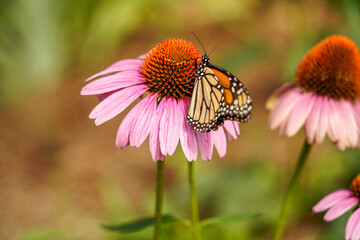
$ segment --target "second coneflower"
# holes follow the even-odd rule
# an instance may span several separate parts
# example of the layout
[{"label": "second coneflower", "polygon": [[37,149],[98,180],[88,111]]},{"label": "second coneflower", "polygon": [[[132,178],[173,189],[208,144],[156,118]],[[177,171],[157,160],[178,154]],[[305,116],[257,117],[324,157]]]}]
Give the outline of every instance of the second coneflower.
[{"label": "second coneflower", "polygon": [[354,42],[345,37],[335,35],[327,38],[311,49],[301,61],[297,69],[294,84],[286,84],[277,90],[269,100],[268,105],[271,109],[269,125],[271,129],[279,128],[280,135],[285,135],[290,137],[296,134],[301,127],[304,126],[308,143],[321,143],[327,133],[331,140],[339,149],[343,150],[347,147],[353,147],[357,146],[359,139],[360,120],[359,115],[360,104],[358,100],[360,95],[360,58],[358,49]]},{"label": "second coneflower", "polygon": [[360,105],[359,101],[360,93],[360,57],[358,49],[354,42],[347,38],[342,36],[330,36],[311,49],[303,58],[300,62],[295,74],[295,82],[291,84],[286,84],[277,90],[269,99],[266,106],[271,110],[269,125],[270,129],[280,128],[280,135],[285,135],[290,137],[296,134],[303,125],[306,133],[306,139],[280,209],[275,228],[274,240],[280,240],[285,226],[285,222],[292,203],[297,185],[309,154],[312,142],[322,143],[327,134],[331,140],[339,149],[343,150],[347,147],[353,147],[357,146],[359,142],[360,120]]}]

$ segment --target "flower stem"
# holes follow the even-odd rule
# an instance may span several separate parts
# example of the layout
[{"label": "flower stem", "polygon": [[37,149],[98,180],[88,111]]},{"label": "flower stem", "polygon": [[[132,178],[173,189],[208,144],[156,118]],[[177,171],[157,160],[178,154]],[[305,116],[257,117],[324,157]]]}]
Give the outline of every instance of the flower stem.
[{"label": "flower stem", "polygon": [[156,177],[156,193],[155,208],[154,229],[154,235],[153,239],[156,240],[160,240],[161,238],[161,233],[162,213],[163,198],[164,180],[163,182],[164,176],[164,161],[158,160],[156,164],[157,164]]},{"label": "flower stem", "polygon": [[198,200],[197,199],[196,187],[194,173],[194,161],[190,161],[188,167],[188,176],[190,192],[191,208],[191,216],[192,224],[191,228],[192,232],[192,239],[195,240],[201,240],[201,228],[199,220]]},{"label": "flower stem", "polygon": [[307,143],[306,138],[302,149],[302,150],[298,159],[297,165],[295,169],[291,179],[287,190],[281,206],[278,217],[275,227],[275,233],[273,237],[273,240],[280,240],[282,236],[282,234],[284,230],[286,220],[291,206],[293,201],[296,190],[299,180],[300,177],[309,154],[311,147],[311,145]]}]

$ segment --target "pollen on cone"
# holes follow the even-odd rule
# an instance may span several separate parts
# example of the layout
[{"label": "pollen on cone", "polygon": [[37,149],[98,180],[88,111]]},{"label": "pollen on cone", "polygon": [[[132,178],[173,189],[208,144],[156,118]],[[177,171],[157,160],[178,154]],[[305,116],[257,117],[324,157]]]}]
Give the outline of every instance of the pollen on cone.
[{"label": "pollen on cone", "polygon": [[158,93],[161,98],[166,97],[173,97],[177,99],[181,98],[182,99],[191,96],[193,85],[193,81],[188,81],[195,73],[196,69],[195,64],[202,57],[195,45],[188,41],[180,39],[168,39],[159,44],[149,51],[145,58],[141,68],[143,76],[146,80],[146,85],[149,86],[149,92]]},{"label": "pollen on cone", "polygon": [[327,38],[322,41],[310,50],[302,59],[297,69],[295,81],[297,85],[305,90],[314,92],[318,95],[330,97],[334,99],[340,99],[353,100],[360,97],[360,57],[358,49],[354,42],[343,36],[335,35]]}]

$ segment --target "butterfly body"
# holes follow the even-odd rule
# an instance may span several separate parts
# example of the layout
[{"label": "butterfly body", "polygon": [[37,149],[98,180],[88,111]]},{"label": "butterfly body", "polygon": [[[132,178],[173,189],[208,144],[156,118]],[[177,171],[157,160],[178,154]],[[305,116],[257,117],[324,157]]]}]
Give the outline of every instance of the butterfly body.
[{"label": "butterfly body", "polygon": [[245,87],[234,75],[220,67],[211,64],[208,55],[203,55],[199,66],[195,63],[196,72],[191,79],[194,79],[194,84],[187,117],[187,123],[193,126],[195,132],[208,132],[212,130],[217,130],[219,126],[223,125],[225,120],[235,120],[241,122],[247,122],[251,119],[252,101],[250,95]]}]

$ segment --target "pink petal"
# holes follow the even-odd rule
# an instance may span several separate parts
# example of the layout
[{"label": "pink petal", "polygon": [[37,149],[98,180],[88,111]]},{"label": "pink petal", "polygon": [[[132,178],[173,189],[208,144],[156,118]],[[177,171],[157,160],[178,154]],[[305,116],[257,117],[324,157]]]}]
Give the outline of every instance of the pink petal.
[{"label": "pink petal", "polygon": [[319,144],[322,143],[325,137],[327,131],[328,125],[328,121],[329,115],[327,112],[327,106],[326,102],[328,98],[329,97],[321,97],[321,103],[319,100],[319,106],[320,110],[318,124],[318,129],[317,129],[315,138],[317,143]]},{"label": "pink petal", "polygon": [[310,112],[313,105],[313,94],[311,93],[304,93],[301,98],[293,108],[288,117],[285,131],[286,135],[290,137],[294,136],[302,126],[304,123]]},{"label": "pink petal", "polygon": [[233,126],[234,131],[235,129],[236,138],[233,139],[236,139],[240,134],[240,132],[239,123],[236,121],[227,120],[227,121],[231,121],[230,122]]},{"label": "pink petal", "polygon": [[154,161],[162,160],[164,159],[164,155],[161,153],[159,137],[160,124],[161,114],[162,116],[163,109],[159,109],[162,104],[160,103],[157,109],[156,114],[156,119],[154,124],[151,129],[150,133],[149,142],[149,146],[152,157]]},{"label": "pink petal", "polygon": [[85,80],[87,81],[91,80],[100,76],[106,75],[112,73],[129,70],[140,70],[141,65],[143,62],[142,60],[134,59],[129,59],[127,60],[121,60],[117,62],[116,62],[104,70],[94,75],[87,79]]},{"label": "pink petal", "polygon": [[357,204],[358,204],[359,200],[357,197],[350,197],[339,202],[329,209],[324,216],[324,220],[327,221],[331,221],[338,217],[344,213],[349,210]]},{"label": "pink petal", "polygon": [[[236,122],[234,125],[234,121],[232,121],[226,120],[225,122],[224,120],[224,124],[223,127],[226,132],[227,133],[234,139],[236,139],[240,133],[239,129]],[[238,127],[235,127],[236,126]]]},{"label": "pink petal", "polygon": [[167,154],[172,155],[176,148],[179,140],[180,134],[180,127],[179,122],[187,117],[182,113],[175,99],[171,98],[165,98],[160,101],[164,104],[163,110],[164,109],[160,122],[160,131],[159,136],[161,152],[165,155]]},{"label": "pink petal", "polygon": [[161,153],[165,155],[166,155],[167,151],[167,144],[166,142],[168,138],[169,124],[170,119],[169,118],[169,109],[167,106],[167,99],[165,98],[163,99],[162,99],[158,107],[159,114],[161,114],[159,129],[159,137]]},{"label": "pink petal", "polygon": [[327,106],[328,122],[328,126],[327,133],[329,137],[333,142],[337,142],[339,139],[339,135],[341,135],[343,126],[341,124],[339,127],[339,116],[333,99],[328,98],[327,101]]},{"label": "pink petal", "polygon": [[[354,111],[358,127],[358,133],[360,133],[360,101],[358,100],[356,100],[354,104]],[[356,146],[360,146],[360,136],[358,136],[359,140],[358,145]]]},{"label": "pink petal", "polygon": [[331,118],[329,118],[329,126],[328,133],[329,137],[332,141],[340,150],[344,150],[345,148],[350,146],[355,147],[358,142],[358,128],[355,116],[356,115],[354,105],[347,101],[343,100],[338,101],[330,99],[329,102],[329,106],[331,110]]},{"label": "pink petal", "polygon": [[154,119],[156,115],[154,112],[156,109],[156,102],[154,94],[150,94],[150,95],[146,97],[142,100],[136,105],[130,111],[125,117],[122,122],[118,130],[116,140],[116,146],[123,148],[127,147],[129,144],[139,147],[145,139],[149,133],[149,129],[153,124],[153,120],[146,121],[148,117]]},{"label": "pink petal", "polygon": [[181,108],[177,103],[175,99],[171,98],[165,98],[161,100],[160,105],[163,104],[163,113],[161,117],[160,124],[160,134],[159,136],[161,153],[165,155],[167,154],[172,155],[176,148],[179,141],[180,135],[180,131],[181,125],[184,120],[186,116],[180,109]]},{"label": "pink petal", "polygon": [[89,117],[92,119],[96,119],[95,122],[96,125],[99,125],[107,121],[122,112],[126,108],[137,98],[141,95],[148,90],[148,87],[143,85],[135,86],[123,89],[113,94],[105,99],[96,106],[90,114]]},{"label": "pink petal", "polygon": [[150,132],[151,127],[155,124],[156,118],[157,117],[156,112],[157,103],[156,98],[159,96],[156,94],[150,94],[138,103],[132,110],[136,109],[137,113],[136,117],[133,121],[133,126],[131,130],[130,139],[130,145],[138,147],[143,143]]},{"label": "pink petal", "polygon": [[346,226],[345,237],[346,240],[351,240],[360,239],[360,208],[358,208],[350,217],[348,221]]},{"label": "pink petal", "polygon": [[138,73],[140,72],[131,71],[128,71],[124,72],[120,72],[116,74],[104,77],[96,80],[83,87],[81,91],[81,95],[96,95],[105,93],[113,91],[119,89],[139,84],[141,84],[146,80]]},{"label": "pink petal", "polygon": [[239,135],[240,137],[240,129],[238,123],[236,121],[232,121],[232,122],[234,126],[235,131],[238,137]]},{"label": "pink petal", "polygon": [[345,131],[343,133],[341,137],[347,143],[346,146],[356,147],[356,146],[358,142],[358,129],[356,120],[355,111],[353,104],[351,102],[344,100],[340,100],[337,105],[338,111],[340,115],[339,114],[342,126],[343,125]]},{"label": "pink petal", "polygon": [[357,124],[360,125],[360,101],[358,100],[356,100],[354,104],[354,112],[356,115]]},{"label": "pink petal", "polygon": [[[315,96],[313,98],[314,103],[306,121],[305,126],[306,136],[309,143],[313,143],[315,139],[316,134],[320,126],[319,127],[319,122],[321,110],[322,98],[323,97]],[[322,134],[322,140],[325,136],[326,130],[324,130]],[[317,142],[320,143],[322,142]]]},{"label": "pink petal", "polygon": [[296,88],[291,88],[281,96],[275,105],[273,110],[271,111],[270,116],[269,124],[269,128],[273,130],[285,122],[288,117],[288,116],[298,102],[301,98],[302,95],[300,91]]},{"label": "pink petal", "polygon": [[130,131],[132,128],[133,123],[137,116],[138,112],[138,110],[135,106],[125,117],[121,123],[119,128],[117,132],[116,141],[116,146],[122,148],[124,148],[128,146],[130,142]]},{"label": "pink petal", "polygon": [[197,140],[200,153],[201,156],[204,161],[207,159],[211,160],[212,156],[213,148],[213,143],[210,132],[209,134],[208,132],[205,133],[195,133],[195,134]]},{"label": "pink petal", "polygon": [[350,197],[352,194],[350,190],[346,189],[340,189],[326,196],[317,203],[313,208],[313,212],[320,212],[324,211],[333,206],[344,199]]},{"label": "pink petal", "polygon": [[221,157],[225,156],[226,152],[227,145],[226,142],[226,136],[223,127],[218,127],[220,128],[216,131],[211,131],[211,138],[212,138],[216,149],[220,157]]},{"label": "pink petal", "polygon": [[174,153],[179,141],[181,128],[182,124],[186,117],[186,115],[183,115],[179,105],[178,104],[176,100],[171,98],[171,100],[169,106],[170,114],[173,120],[169,122],[170,137],[167,142],[167,146],[168,154],[171,155]]},{"label": "pink petal", "polygon": [[[190,161],[195,161],[197,157],[197,150],[198,152],[197,142],[193,128],[187,124],[185,120],[184,119],[180,133],[180,139],[181,145],[185,155],[189,162]],[[178,103],[180,107],[181,108],[179,108],[182,113],[179,115],[184,115],[184,116],[188,113],[185,111],[185,107],[187,109],[189,104],[189,100],[179,100]]]},{"label": "pink petal", "polygon": [[116,91],[106,92],[108,93],[98,94],[97,96],[100,102],[101,101],[102,101],[114,93],[118,91],[119,90],[114,90]]},{"label": "pink petal", "polygon": [[268,110],[272,110],[282,96],[284,94],[292,89],[296,88],[296,85],[293,83],[286,83],[284,84],[275,90],[267,100],[265,106],[266,109]]}]

